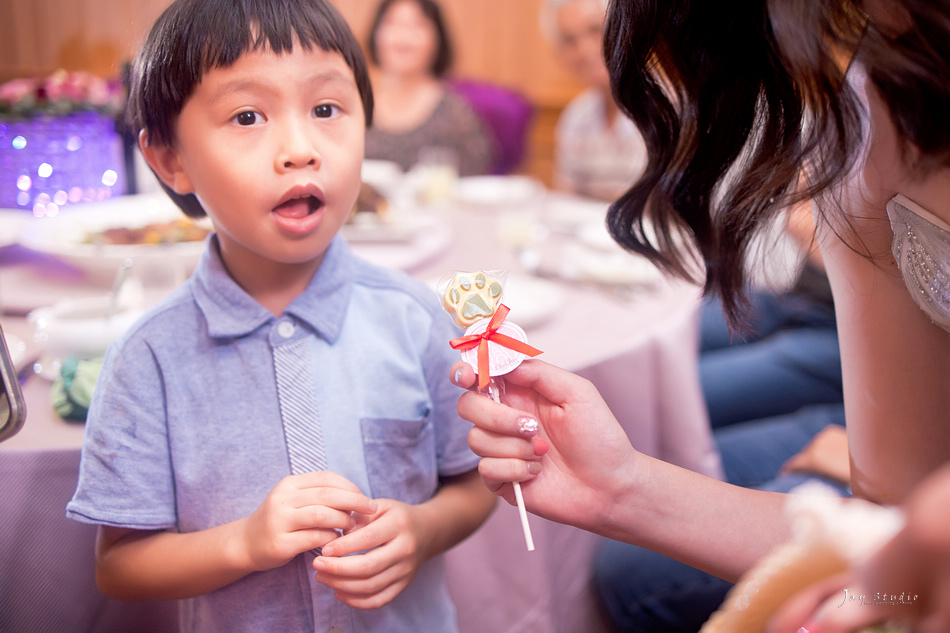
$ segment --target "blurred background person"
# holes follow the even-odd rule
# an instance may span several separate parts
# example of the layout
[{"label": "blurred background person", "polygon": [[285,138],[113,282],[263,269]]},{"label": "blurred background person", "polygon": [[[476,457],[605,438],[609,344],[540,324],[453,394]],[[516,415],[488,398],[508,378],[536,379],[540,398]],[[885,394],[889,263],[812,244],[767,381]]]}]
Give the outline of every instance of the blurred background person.
[{"label": "blurred background person", "polygon": [[700,337],[700,371],[703,390],[713,428],[794,412],[806,405],[843,403],[840,357],[832,293],[816,243],[810,204],[806,202],[789,211],[786,223],[786,234],[792,238],[801,254],[799,271],[789,289],[755,288],[748,293],[749,305],[746,333],[734,335],[729,331],[720,301],[716,298],[709,298],[703,306]]},{"label": "blurred background person", "polygon": [[495,144],[490,130],[466,102],[446,85],[444,78],[453,60],[452,44],[440,7],[432,0],[383,0],[378,7],[370,31],[367,47],[370,60],[375,67],[372,74],[375,103],[374,121],[366,136],[366,158],[393,161],[407,171],[421,161],[454,161],[460,176],[488,173],[492,162]]},{"label": "blurred background person", "polygon": [[541,16],[542,28],[553,44],[563,64],[588,87],[566,106],[559,117],[555,133],[555,153],[554,184],[557,188],[588,196],[611,201],[623,194],[642,173],[646,163],[646,149],[641,134],[632,121],[621,112],[611,95],[609,79],[603,52],[603,30],[608,0],[545,0]]}]

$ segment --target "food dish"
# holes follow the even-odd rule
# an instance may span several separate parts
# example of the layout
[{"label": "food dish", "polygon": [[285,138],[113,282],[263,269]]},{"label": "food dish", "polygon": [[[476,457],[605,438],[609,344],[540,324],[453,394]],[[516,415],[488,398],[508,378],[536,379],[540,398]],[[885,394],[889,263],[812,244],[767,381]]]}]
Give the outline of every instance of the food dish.
[{"label": "food dish", "polygon": [[459,179],[455,184],[454,197],[456,201],[476,205],[516,205],[533,199],[541,195],[544,191],[543,186],[537,181],[531,178],[523,176],[473,176]]},{"label": "food dish", "polygon": [[[184,217],[182,213],[164,193],[117,197],[103,202],[80,205],[62,212],[58,217],[37,220],[25,228],[21,236],[21,243],[32,249],[54,255],[78,266],[94,276],[112,277],[120,264],[130,257],[140,271],[153,267],[168,268],[170,261],[178,264],[184,274],[190,273],[196,264],[204,246],[204,239],[167,243],[103,244],[89,238],[97,233],[116,228],[140,228],[148,225],[179,221]],[[210,223],[201,221],[206,228],[210,228]]]}]

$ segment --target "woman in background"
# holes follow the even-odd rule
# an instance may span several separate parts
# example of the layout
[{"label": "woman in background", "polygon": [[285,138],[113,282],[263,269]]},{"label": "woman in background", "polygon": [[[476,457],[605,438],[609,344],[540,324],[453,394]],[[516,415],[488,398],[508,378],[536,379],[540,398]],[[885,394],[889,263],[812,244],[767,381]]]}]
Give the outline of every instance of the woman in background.
[{"label": "woman in background", "polygon": [[370,60],[376,66],[373,78],[375,105],[374,121],[366,136],[366,158],[393,161],[406,170],[436,155],[455,163],[460,176],[485,174],[491,166],[495,142],[487,126],[462,98],[451,91],[442,80],[454,59],[448,32],[439,7],[433,0],[382,0],[372,23],[367,47]]},{"label": "woman in background", "polygon": [[622,112],[611,96],[610,81],[603,52],[603,31],[607,0],[545,0],[541,16],[541,27],[553,44],[564,66],[586,85],[586,89],[569,103],[559,117],[555,133],[555,184],[557,188],[587,196],[612,201],[624,193],[641,174],[646,163],[646,147],[636,125]]}]

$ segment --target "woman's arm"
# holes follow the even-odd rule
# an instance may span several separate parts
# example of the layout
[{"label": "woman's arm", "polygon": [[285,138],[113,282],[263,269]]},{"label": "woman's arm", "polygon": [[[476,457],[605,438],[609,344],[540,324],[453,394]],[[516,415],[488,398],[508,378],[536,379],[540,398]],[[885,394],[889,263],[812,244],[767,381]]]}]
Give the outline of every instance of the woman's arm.
[{"label": "woman's arm", "polygon": [[[899,192],[934,212],[950,215],[950,173],[946,169],[919,177],[910,176],[905,163],[914,157],[903,155],[886,111],[872,89],[867,89],[871,124],[871,137],[865,166],[843,189],[841,199],[846,219],[820,223],[819,242],[834,295],[841,352],[845,408],[852,464],[852,483],[855,494],[883,503],[899,503],[929,473],[950,459],[950,426],[946,422],[950,407],[950,334],[935,325],[913,301],[901,277],[891,252],[892,231],[886,214],[886,202]],[[833,218],[838,209],[826,209],[826,216]]]}]

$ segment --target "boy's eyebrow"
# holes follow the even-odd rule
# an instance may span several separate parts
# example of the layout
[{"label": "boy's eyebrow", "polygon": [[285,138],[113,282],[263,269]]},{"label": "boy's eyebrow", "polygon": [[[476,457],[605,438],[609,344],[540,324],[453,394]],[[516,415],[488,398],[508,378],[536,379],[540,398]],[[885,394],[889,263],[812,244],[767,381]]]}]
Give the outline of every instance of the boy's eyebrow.
[{"label": "boy's eyebrow", "polygon": [[[239,92],[272,91],[272,83],[267,80],[254,78],[239,79],[225,83],[219,86],[211,98],[212,103],[232,93]],[[319,85],[341,83],[355,86],[355,80],[350,76],[336,69],[326,69],[314,73],[303,80],[313,85]]]}]

